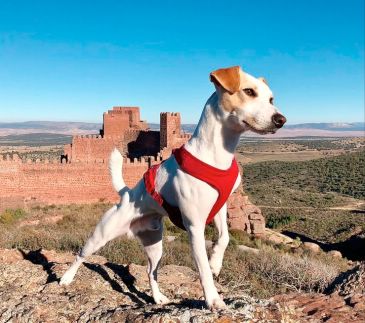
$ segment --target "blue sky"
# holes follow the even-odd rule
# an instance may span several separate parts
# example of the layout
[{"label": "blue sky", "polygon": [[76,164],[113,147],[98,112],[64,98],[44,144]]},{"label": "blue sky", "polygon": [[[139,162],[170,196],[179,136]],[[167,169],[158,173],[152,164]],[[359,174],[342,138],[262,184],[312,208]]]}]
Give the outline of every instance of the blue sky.
[{"label": "blue sky", "polygon": [[102,112],[116,105],[137,105],[142,107],[142,118],[152,122],[158,121],[160,111],[181,111],[184,123],[196,123],[205,102],[214,89],[208,79],[209,72],[221,67],[240,65],[251,74],[265,77],[274,91],[276,103],[291,123],[314,122],[343,122],[364,121],[364,1],[311,0],[203,1],[40,1],[27,1],[5,0],[0,2],[0,121],[52,120],[101,122]]}]

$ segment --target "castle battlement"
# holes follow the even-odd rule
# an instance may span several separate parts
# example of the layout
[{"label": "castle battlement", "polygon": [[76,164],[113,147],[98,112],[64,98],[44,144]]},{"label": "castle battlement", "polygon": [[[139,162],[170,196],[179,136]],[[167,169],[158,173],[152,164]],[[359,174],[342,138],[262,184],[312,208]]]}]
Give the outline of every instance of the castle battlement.
[{"label": "castle battlement", "polygon": [[111,109],[113,110],[109,110],[106,112],[104,113],[111,114],[115,114],[113,113],[119,114],[123,114],[138,113],[139,115],[139,107],[121,106],[115,106]]},{"label": "castle battlement", "polygon": [[113,140],[120,139],[120,141],[123,137],[122,135],[118,136],[110,136],[92,135],[75,135],[77,136],[73,136],[72,140],[82,140],[86,141],[93,140]]},{"label": "castle battlement", "polygon": [[180,113],[178,112],[162,112],[161,111],[160,116],[173,117],[180,117]]},{"label": "castle battlement", "polygon": [[[23,161],[17,154],[12,155],[8,154],[0,154],[0,165],[18,165],[39,166],[51,164],[54,165],[58,165],[61,167],[68,167],[71,163],[61,162],[61,159],[56,158],[52,159],[44,158],[46,159],[39,159],[41,158],[33,159],[29,158]],[[145,156],[142,158],[133,158],[123,157],[123,163],[132,166],[144,166],[148,166],[149,162],[161,162],[161,155],[160,153],[156,156]],[[102,159],[98,158],[90,160],[86,162],[77,160],[73,162],[72,165],[79,165],[82,169],[82,165],[103,164],[108,164],[109,160],[110,152],[108,158]]]}]

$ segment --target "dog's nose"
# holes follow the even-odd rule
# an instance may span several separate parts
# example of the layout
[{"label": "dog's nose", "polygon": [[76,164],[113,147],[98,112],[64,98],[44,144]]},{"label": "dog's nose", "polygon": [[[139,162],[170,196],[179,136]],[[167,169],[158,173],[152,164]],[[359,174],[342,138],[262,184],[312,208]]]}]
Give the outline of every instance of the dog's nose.
[{"label": "dog's nose", "polygon": [[272,117],[272,121],[277,128],[281,128],[286,122],[287,121],[285,117],[282,115],[278,113],[275,113]]}]

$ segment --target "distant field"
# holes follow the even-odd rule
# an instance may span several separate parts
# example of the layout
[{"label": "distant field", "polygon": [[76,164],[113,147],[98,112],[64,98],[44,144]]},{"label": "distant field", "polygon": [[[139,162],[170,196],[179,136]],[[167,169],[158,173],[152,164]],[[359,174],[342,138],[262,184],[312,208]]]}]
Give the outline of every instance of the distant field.
[{"label": "distant field", "polygon": [[72,136],[68,135],[48,133],[29,133],[31,134],[12,135],[4,136],[0,136],[0,146],[32,146],[30,147],[39,146],[44,146],[61,145],[71,143]]},{"label": "distant field", "polygon": [[[297,162],[282,162],[276,161],[251,164],[245,166],[245,183],[246,191],[254,196],[255,202],[262,204],[278,205],[278,200],[281,199],[280,205],[303,205],[320,207],[328,205],[327,201],[335,201],[337,197],[331,193],[336,193],[355,198],[361,199],[365,199],[365,150],[358,152],[345,154],[340,156],[332,157],[309,161]],[[317,204],[318,194],[325,194]],[[304,195],[306,199],[303,200]]]},{"label": "distant field", "polygon": [[357,137],[353,138],[322,138],[280,139],[272,140],[263,138],[259,140],[255,140],[246,138],[241,139],[238,149],[238,159],[241,163],[246,164],[267,161],[272,161],[276,160],[281,161],[302,161],[340,155],[349,152],[358,151],[365,147],[365,138],[361,137]]},{"label": "distant field", "polygon": [[344,151],[335,151],[327,152],[312,150],[314,151],[306,150],[307,151],[289,152],[246,152],[243,154],[238,156],[238,160],[244,164],[256,163],[260,162],[269,161],[287,161],[291,162],[317,159],[329,156],[335,156],[340,155]]}]

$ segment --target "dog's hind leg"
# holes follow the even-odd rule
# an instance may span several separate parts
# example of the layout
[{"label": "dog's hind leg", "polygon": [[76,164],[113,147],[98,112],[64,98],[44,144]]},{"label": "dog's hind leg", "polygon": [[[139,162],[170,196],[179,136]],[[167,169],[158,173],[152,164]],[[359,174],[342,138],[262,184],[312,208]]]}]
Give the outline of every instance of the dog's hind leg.
[{"label": "dog's hind leg", "polygon": [[227,204],[225,204],[217,214],[214,218],[214,222],[216,227],[218,231],[218,239],[214,246],[209,262],[212,273],[216,276],[218,276],[222,267],[222,265],[224,254],[229,242],[229,237],[227,221]]},{"label": "dog's hind leg", "polygon": [[163,229],[162,218],[157,219],[152,219],[152,224],[156,227],[152,230],[144,231],[137,233],[138,238],[139,238],[143,245],[148,258],[147,272],[148,274],[151,289],[153,298],[156,304],[165,304],[169,302],[169,299],[164,295],[163,295],[159,289],[157,281],[157,272],[158,268],[162,255],[162,233]]},{"label": "dog's hind leg", "polygon": [[87,241],[84,247],[76,258],[74,262],[61,278],[60,283],[62,285],[67,285],[71,283],[78,269],[86,257],[90,256],[102,247],[108,242],[128,232],[130,223],[136,214],[133,206],[129,204],[129,194],[127,193],[123,195],[122,204],[114,206],[106,212],[101,220],[97,225],[91,237]]}]

